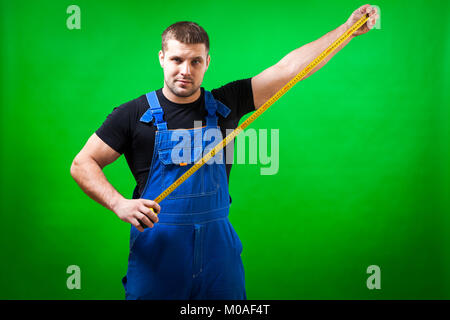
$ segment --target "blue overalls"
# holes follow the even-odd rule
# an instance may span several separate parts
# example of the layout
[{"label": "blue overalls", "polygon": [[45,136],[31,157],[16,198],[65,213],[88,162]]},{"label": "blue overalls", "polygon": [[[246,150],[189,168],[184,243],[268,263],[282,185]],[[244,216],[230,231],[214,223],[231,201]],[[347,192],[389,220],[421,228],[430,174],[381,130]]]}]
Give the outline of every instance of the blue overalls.
[{"label": "blue overalls", "polygon": [[[210,164],[212,160],[199,169],[162,201],[158,223],[141,233],[132,225],[130,233],[130,249],[127,274],[122,280],[127,299],[148,299],[173,300],[196,299],[246,299],[243,264],[241,258],[242,244],[228,218],[230,200],[226,170],[224,162]],[[140,120],[148,124],[153,118],[156,127],[155,144],[149,176],[141,198],[153,200],[194,164],[205,153],[216,145],[222,138],[209,143],[203,138],[206,130],[217,130],[221,138],[216,111],[226,117],[230,111],[225,105],[214,99],[211,93],[205,90],[205,104],[208,114],[206,118],[206,127],[183,130],[168,130],[167,125],[163,118],[163,112],[155,92],[148,93],[147,97],[150,107]],[[185,137],[180,144],[180,136]],[[190,163],[183,163],[188,158]],[[172,156],[180,153],[180,157]]]}]

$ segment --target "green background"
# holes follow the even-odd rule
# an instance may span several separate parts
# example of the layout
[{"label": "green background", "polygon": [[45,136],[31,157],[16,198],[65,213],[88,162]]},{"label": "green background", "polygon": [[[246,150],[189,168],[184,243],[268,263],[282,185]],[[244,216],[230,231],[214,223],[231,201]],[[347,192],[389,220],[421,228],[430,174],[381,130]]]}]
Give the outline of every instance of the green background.
[{"label": "green background", "polygon": [[[297,85],[250,127],[257,129],[280,129],[280,168],[276,175],[260,176],[261,165],[235,165],[231,173],[230,189],[233,200],[230,218],[244,245],[242,256],[246,272],[246,286],[248,299],[450,299],[449,119],[450,31],[448,1],[380,1],[376,3],[381,9],[381,28],[353,40],[322,69]],[[157,59],[161,32],[174,21],[194,20],[206,29],[211,39],[211,64],[202,86],[210,90],[234,80],[251,77],[274,64],[292,50],[316,39],[344,23],[352,12],[365,3],[360,1],[167,1],[44,1],[1,1],[0,94],[0,172],[1,230],[0,299],[123,299],[121,280],[126,271],[129,225],[86,196],[70,176],[70,166],[74,157],[114,107],[163,86],[163,74]],[[106,178],[126,197],[131,197],[135,182],[122,156],[117,162],[105,169]],[[81,30],[68,30],[66,9],[71,3],[81,7]],[[68,290],[66,268],[73,264],[81,267],[81,290]],[[378,265],[381,270],[381,290],[369,290],[366,285],[369,265]]]}]

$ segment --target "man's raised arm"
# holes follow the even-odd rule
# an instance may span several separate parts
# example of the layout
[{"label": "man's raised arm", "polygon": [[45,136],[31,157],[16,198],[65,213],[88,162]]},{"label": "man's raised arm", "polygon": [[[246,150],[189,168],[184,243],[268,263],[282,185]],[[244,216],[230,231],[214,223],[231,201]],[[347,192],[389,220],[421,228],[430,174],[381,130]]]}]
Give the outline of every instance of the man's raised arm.
[{"label": "man's raised arm", "polygon": [[326,58],[306,75],[303,80],[310,76],[322,67],[354,37],[365,33],[372,29],[375,24],[378,17],[376,9],[367,4],[354,11],[347,21],[336,29],[326,34],[317,40],[307,44],[291,52],[273,66],[265,70],[251,79],[255,108],[256,110],[260,107],[300,72],[345,32],[367,12],[369,15],[369,20],[359,29]]}]

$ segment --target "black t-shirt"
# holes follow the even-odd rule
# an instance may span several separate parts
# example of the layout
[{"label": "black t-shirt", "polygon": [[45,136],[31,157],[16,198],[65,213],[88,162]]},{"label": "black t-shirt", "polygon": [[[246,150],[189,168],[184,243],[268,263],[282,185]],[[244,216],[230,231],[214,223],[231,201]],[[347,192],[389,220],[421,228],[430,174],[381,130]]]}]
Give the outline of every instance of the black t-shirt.
[{"label": "black t-shirt", "polygon": [[[96,132],[97,136],[117,152],[124,155],[137,184],[133,194],[133,198],[139,198],[145,186],[148,176],[153,154],[156,128],[153,121],[149,123],[140,122],[141,117],[149,107],[146,96],[142,96],[116,107]],[[218,124],[221,129],[224,138],[226,134],[226,129],[235,129],[243,115],[255,110],[251,82],[251,78],[232,82],[211,91],[215,99],[220,101],[232,110],[226,118],[218,114]],[[201,87],[201,97],[194,102],[185,104],[173,103],[164,96],[161,89],[157,90],[157,96],[164,113],[164,119],[167,123],[168,129],[188,129],[194,127],[194,121],[201,121],[204,126],[207,113],[205,106],[204,89]],[[227,174],[228,179],[232,167],[226,160],[226,152],[224,152]]]}]

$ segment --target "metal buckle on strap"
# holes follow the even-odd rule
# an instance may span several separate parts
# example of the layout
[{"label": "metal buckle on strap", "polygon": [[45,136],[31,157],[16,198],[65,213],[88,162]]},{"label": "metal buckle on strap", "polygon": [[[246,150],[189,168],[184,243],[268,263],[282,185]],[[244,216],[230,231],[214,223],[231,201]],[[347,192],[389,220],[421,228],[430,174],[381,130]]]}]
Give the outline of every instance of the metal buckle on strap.
[{"label": "metal buckle on strap", "polygon": [[154,107],[156,108],[151,107],[152,114],[159,114],[163,113],[163,111],[161,107]]}]

